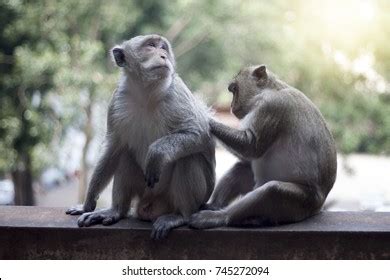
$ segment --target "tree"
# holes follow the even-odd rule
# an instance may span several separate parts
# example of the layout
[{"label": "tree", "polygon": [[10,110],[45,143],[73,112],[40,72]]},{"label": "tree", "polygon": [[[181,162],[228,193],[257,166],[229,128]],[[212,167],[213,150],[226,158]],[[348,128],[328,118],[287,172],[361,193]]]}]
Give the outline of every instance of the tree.
[{"label": "tree", "polygon": [[[0,33],[1,75],[0,81],[1,101],[1,116],[0,135],[2,139],[0,149],[4,156],[1,167],[3,171],[11,171],[15,189],[15,204],[22,205],[34,205],[34,200],[32,187],[33,165],[33,149],[41,142],[47,141],[52,122],[51,118],[52,114],[51,108],[42,102],[32,102],[38,100],[52,85],[52,76],[55,66],[50,63],[50,53],[43,53],[39,55],[31,53],[31,49],[39,48],[40,41],[38,36],[25,30],[19,30],[20,19],[23,12],[18,6],[13,6],[9,4],[1,3],[2,21],[3,28]],[[26,17],[25,25],[31,24],[30,18]],[[42,119],[46,119],[48,121],[42,124]],[[23,46],[28,43],[29,49]]]}]

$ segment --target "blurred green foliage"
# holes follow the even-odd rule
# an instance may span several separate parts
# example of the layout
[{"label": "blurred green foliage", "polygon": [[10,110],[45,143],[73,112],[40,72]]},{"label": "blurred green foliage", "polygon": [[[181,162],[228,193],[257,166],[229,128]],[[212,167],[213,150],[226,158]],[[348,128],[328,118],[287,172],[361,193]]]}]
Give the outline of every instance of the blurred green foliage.
[{"label": "blurred green foliage", "polygon": [[90,114],[91,106],[107,103],[120,72],[112,66],[108,53],[112,46],[137,34],[158,33],[166,36],[172,41],[177,58],[179,73],[194,92],[202,95],[209,104],[228,106],[231,97],[226,89],[229,80],[245,65],[265,63],[284,80],[304,92],[320,107],[334,134],[340,152],[348,153],[355,152],[383,154],[390,154],[390,97],[389,93],[390,63],[390,2],[383,0],[308,1],[302,0],[251,1],[223,0],[212,1],[180,0],[169,1],[147,0],[78,1],[44,0],[27,1],[19,0],[0,0],[0,171],[8,171],[18,165],[22,154],[31,157],[32,168],[36,172],[55,159],[55,151],[60,144],[64,131],[70,127],[84,130]]}]

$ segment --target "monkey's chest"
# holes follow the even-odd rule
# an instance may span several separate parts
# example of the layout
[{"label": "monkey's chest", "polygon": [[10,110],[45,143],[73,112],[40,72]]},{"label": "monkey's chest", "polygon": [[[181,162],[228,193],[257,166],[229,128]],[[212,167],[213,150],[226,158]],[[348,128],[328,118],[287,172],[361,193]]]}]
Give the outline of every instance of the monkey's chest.
[{"label": "monkey's chest", "polygon": [[151,144],[160,138],[168,134],[168,131],[165,124],[163,120],[157,116],[146,116],[140,113],[133,115],[126,128],[125,139],[123,139],[127,144],[129,149],[133,154],[138,164],[144,169],[145,160],[148,149]]}]

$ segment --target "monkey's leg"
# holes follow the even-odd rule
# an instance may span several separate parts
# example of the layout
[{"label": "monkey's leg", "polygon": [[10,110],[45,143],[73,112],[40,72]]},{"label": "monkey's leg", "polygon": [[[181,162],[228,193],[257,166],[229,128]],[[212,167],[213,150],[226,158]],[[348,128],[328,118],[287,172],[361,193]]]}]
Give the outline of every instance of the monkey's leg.
[{"label": "monkey's leg", "polygon": [[233,166],[220,180],[217,185],[212,195],[210,203],[208,203],[201,209],[208,210],[217,210],[222,208],[226,206],[235,198],[240,195],[245,194],[253,189],[254,184],[255,185],[253,172],[252,171],[250,162],[246,161],[240,161]]},{"label": "monkey's leg", "polygon": [[240,199],[236,201],[229,206],[219,211],[202,211],[196,214],[191,217],[190,226],[197,228],[209,228],[230,225],[256,225],[260,226],[262,225],[295,222],[302,220],[318,212],[323,203],[324,198],[316,193],[316,188],[299,184],[276,181],[270,181],[248,193]]},{"label": "monkey's leg", "polygon": [[173,229],[188,223],[189,217],[192,213],[198,211],[199,207],[209,199],[213,186],[209,185],[212,180],[207,180],[206,176],[209,172],[208,168],[210,168],[201,156],[191,156],[181,159],[176,162],[173,170],[172,177],[169,187],[169,198],[174,210],[174,213],[163,215],[157,218],[153,225],[152,234],[152,238],[157,239],[164,238]]},{"label": "monkey's leg", "polygon": [[112,206],[108,209],[104,209],[93,212],[84,213],[78,220],[78,225],[81,227],[85,226],[85,227],[100,223],[104,225],[111,225],[126,217],[130,206],[131,200],[135,195],[139,195],[145,187],[145,184],[142,170],[136,163],[133,158],[130,157],[127,152],[124,152],[121,157],[116,171],[114,177],[112,196]]},{"label": "monkey's leg", "polygon": [[122,151],[118,150],[112,145],[107,147],[103,154],[99,160],[97,165],[94,170],[89,186],[86,198],[84,204],[69,208],[66,212],[66,214],[75,215],[79,215],[88,212],[93,211],[96,207],[96,203],[98,198],[100,194],[107,185],[112,177],[114,173],[118,163]]}]

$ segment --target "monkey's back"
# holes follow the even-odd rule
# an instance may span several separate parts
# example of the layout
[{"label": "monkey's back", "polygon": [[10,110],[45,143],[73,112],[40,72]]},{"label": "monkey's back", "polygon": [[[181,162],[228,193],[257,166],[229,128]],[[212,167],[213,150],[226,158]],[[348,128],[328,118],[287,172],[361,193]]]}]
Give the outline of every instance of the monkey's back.
[{"label": "monkey's back", "polygon": [[283,108],[284,114],[280,114],[282,124],[282,129],[272,145],[259,160],[254,161],[253,168],[256,175],[265,182],[271,180],[289,181],[318,187],[327,195],[334,183],[336,177],[337,161],[335,144],[332,136],[320,112],[314,104],[301,92],[291,87],[273,93],[283,100]]},{"label": "monkey's back", "polygon": [[[324,118],[319,110],[312,101],[301,92],[295,89],[291,89],[291,95],[297,102],[298,106],[292,110],[291,119],[294,123],[300,123],[300,126],[296,129],[296,133],[299,134],[303,145],[309,149],[315,155],[313,158],[318,167],[317,171],[319,175],[318,181],[320,185],[331,188],[335,182],[337,169],[337,159],[336,146],[332,135],[328,127]],[[306,122],[298,122],[302,119],[306,120]],[[309,110],[304,110],[305,107]]]}]

